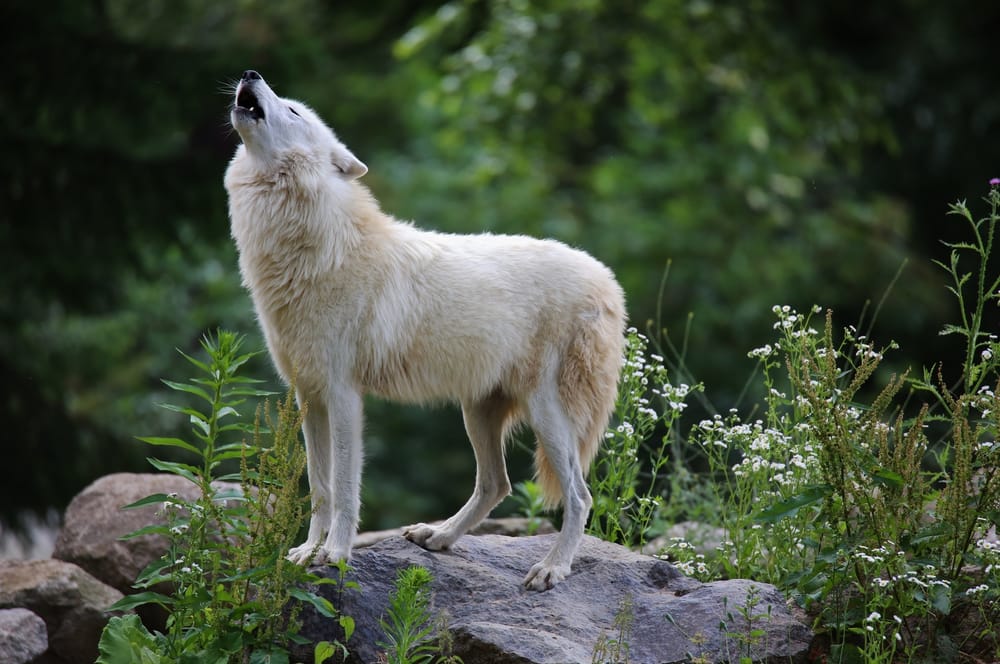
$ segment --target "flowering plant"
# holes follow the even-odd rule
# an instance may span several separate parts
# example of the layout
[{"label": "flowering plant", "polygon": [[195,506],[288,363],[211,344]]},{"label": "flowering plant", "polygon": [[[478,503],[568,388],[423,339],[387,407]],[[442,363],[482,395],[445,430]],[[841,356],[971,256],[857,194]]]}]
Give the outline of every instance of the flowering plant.
[{"label": "flowering plant", "polygon": [[[150,465],[188,480],[198,489],[193,500],[174,493],[150,495],[126,508],[160,504],[164,522],[148,526],[126,536],[160,535],[169,543],[166,554],[141,572],[134,586],[142,591],[128,596],[109,608],[119,612],[146,604],[157,604],[169,612],[165,633],[150,633],[135,616],[112,618],[101,637],[99,664],[138,662],[154,664],[238,661],[288,663],[287,644],[298,637],[297,609],[305,602],[326,616],[339,620],[347,641],[354,627],[350,617],[339,615],[328,600],[304,588],[308,584],[335,583],[285,559],[284,555],[296,538],[307,509],[305,499],[299,495],[299,481],[305,466],[304,450],[297,440],[302,416],[290,392],[273,418],[265,409],[266,430],[261,428],[261,410],[255,426],[239,420],[239,412],[248,398],[271,395],[253,386],[258,381],[238,375],[238,370],[255,354],[241,353],[242,337],[222,331],[202,341],[208,362],[185,356],[203,375],[185,383],[163,381],[172,389],[195,397],[204,407],[168,404],[163,407],[190,417],[192,439],[144,437],[143,442],[196,455],[198,464],[150,458]],[[238,470],[226,473],[221,468],[238,461]],[[252,436],[252,443],[234,438]],[[154,589],[167,585],[169,594]],[[341,566],[341,584],[347,567]]]}]

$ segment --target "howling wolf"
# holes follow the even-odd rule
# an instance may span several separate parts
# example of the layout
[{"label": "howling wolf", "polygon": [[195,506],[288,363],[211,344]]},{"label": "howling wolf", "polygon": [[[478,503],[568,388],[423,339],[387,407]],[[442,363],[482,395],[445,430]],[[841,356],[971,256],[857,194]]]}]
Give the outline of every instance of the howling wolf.
[{"label": "howling wolf", "polygon": [[511,491],[505,464],[505,437],[516,424],[527,423],[537,436],[536,473],[549,507],[564,504],[563,527],[547,556],[531,568],[523,582],[528,589],[546,590],[567,576],[592,503],[585,479],[613,408],[623,353],[624,296],[611,271],[592,257],[556,241],[491,234],[458,235],[424,231],[385,214],[359,179],[368,170],[308,106],[277,96],[256,71],[245,71],[237,86],[230,121],[242,139],[225,175],[231,223],[244,283],[249,290],[274,363],[285,381],[294,381],[300,403],[307,404],[304,427],[313,510],[306,543],[292,549],[288,557],[299,563],[347,560],[358,524],[362,459],[362,395],[368,393],[392,400],[419,403],[458,401],[477,462],[475,489],[464,507],[440,525],[417,524],[406,529],[404,537],[430,550],[444,550],[485,517]]}]

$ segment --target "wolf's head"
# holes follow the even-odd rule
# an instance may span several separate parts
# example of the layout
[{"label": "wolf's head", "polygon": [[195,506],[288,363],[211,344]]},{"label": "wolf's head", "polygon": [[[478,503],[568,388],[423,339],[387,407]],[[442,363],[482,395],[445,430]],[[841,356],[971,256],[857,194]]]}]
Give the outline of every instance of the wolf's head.
[{"label": "wolf's head", "polygon": [[368,167],[355,157],[313,110],[300,102],[278,97],[256,71],[249,70],[244,72],[236,88],[234,104],[230,115],[232,124],[242,139],[247,152],[254,158],[267,162],[273,162],[293,154],[328,162],[347,179],[363,177]]}]

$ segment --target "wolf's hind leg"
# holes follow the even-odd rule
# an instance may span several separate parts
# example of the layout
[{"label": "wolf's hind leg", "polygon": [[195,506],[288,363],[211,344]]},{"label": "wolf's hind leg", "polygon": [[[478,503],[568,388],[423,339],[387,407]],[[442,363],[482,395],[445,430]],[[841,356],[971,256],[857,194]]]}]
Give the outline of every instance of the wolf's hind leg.
[{"label": "wolf's hind leg", "polygon": [[514,411],[514,404],[510,399],[497,392],[485,399],[474,403],[463,403],[463,415],[467,432],[474,451],[477,465],[475,488],[467,503],[453,516],[440,525],[416,524],[403,531],[406,538],[428,549],[439,550],[447,548],[464,533],[481,522],[510,492],[510,484],[506,469],[504,450],[504,438]]},{"label": "wolf's hind leg", "polygon": [[549,589],[569,575],[573,559],[582,538],[592,501],[583,472],[574,429],[554,385],[539,389],[530,399],[528,406],[528,421],[537,436],[541,453],[559,481],[564,509],[562,526],[555,543],[543,560],[533,566],[523,582],[528,589],[541,591]]}]

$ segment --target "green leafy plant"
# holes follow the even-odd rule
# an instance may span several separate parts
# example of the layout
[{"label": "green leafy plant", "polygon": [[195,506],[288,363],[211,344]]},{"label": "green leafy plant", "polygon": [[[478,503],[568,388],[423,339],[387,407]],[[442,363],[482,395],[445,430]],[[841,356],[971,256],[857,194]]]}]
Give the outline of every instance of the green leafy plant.
[{"label": "green leafy plant", "polygon": [[386,640],[377,643],[385,649],[385,661],[389,664],[425,664],[431,662],[438,664],[459,664],[461,659],[450,653],[450,636],[444,621],[434,619],[431,606],[431,588],[432,577],[428,569],[418,566],[412,566],[398,570],[386,617],[379,620]]},{"label": "green leafy plant", "polygon": [[[885,361],[897,344],[878,345],[854,326],[838,328],[829,310],[819,324],[820,307],[801,313],[789,306],[774,306],[776,340],[749,353],[758,362],[764,397],[761,406],[745,417],[736,411],[714,415],[694,425],[686,439],[676,436],[670,449],[676,458],[695,459],[686,468],[709,489],[699,495],[706,504],[695,509],[726,535],[715,551],[701,552],[679,537],[665,547],[665,554],[700,579],[743,577],[778,584],[815,616],[816,625],[829,636],[831,661],[881,663],[952,657],[961,649],[995,657],[999,646],[992,630],[1000,618],[997,549],[988,534],[1000,524],[1000,396],[1000,345],[987,323],[1000,301],[1000,276],[993,262],[996,225],[1000,218],[1000,179],[985,198],[990,212],[977,220],[963,202],[952,207],[951,213],[967,223],[971,241],[948,244],[952,252],[944,267],[961,312],[959,320],[941,332],[964,339],[959,377],[946,381],[947,366],[925,369],[921,378],[887,371]],[[654,431],[643,410],[624,411],[620,404],[618,428],[609,433],[609,458],[601,467],[599,495],[620,497],[623,511],[645,484],[630,457]],[[638,395],[642,378],[666,375],[659,357],[636,360],[640,347],[630,344],[623,380],[623,395]],[[656,518],[692,510],[691,496],[670,493]],[[597,534],[621,542],[628,522],[616,527],[605,509]],[[651,469],[662,468],[664,449],[652,449]],[[737,656],[747,657],[756,631],[750,630]],[[620,427],[634,417],[639,426]],[[640,441],[625,440],[634,432]]]},{"label": "green leafy plant", "polygon": [[545,506],[543,497],[540,488],[536,482],[527,480],[515,484],[513,498],[517,506],[518,511],[527,519],[526,535],[535,535],[544,518]]},{"label": "green leafy plant", "polygon": [[[627,330],[625,361],[614,412],[613,424],[591,469],[589,485],[593,498],[593,509],[587,532],[604,540],[629,545],[643,545],[647,539],[654,516],[663,503],[656,480],[670,459],[667,452],[673,433],[673,427],[686,407],[685,400],[692,390],[699,390],[701,386],[673,385],[669,380],[662,356],[647,355],[648,339],[634,328]],[[654,432],[664,431],[658,445],[648,443]],[[658,412],[653,406],[653,398],[663,404],[662,412]]]},{"label": "green leafy plant", "polygon": [[724,641],[727,651],[735,643],[737,652],[727,652],[727,661],[743,664],[751,664],[760,657],[755,657],[760,651],[766,651],[767,645],[765,641],[768,632],[761,625],[771,620],[771,605],[767,604],[767,611],[757,613],[756,609],[760,602],[760,589],[752,584],[747,590],[743,603],[733,611],[729,608],[727,598],[723,597],[724,620],[720,621],[719,628],[725,637]]},{"label": "green leafy plant", "polygon": [[626,664],[630,661],[631,648],[630,643],[631,633],[635,622],[634,601],[630,594],[626,594],[620,601],[613,622],[613,635],[602,633],[594,647],[592,655],[592,664],[603,664],[607,663]]},{"label": "green leafy plant", "polygon": [[[272,416],[269,408],[258,409],[253,426],[239,419],[249,398],[270,395],[254,386],[258,381],[238,375],[239,370],[255,353],[241,353],[242,337],[230,332],[221,331],[202,340],[207,362],[184,355],[201,374],[187,382],[164,381],[171,389],[192,396],[199,406],[167,404],[163,407],[187,416],[191,423],[191,439],[144,437],[142,441],[195,456],[195,463],[149,458],[151,466],[187,479],[196,487],[192,500],[176,494],[153,494],[127,507],[161,505],[165,522],[147,526],[127,536],[159,535],[167,539],[168,552],[141,572],[135,586],[143,590],[112,605],[111,610],[127,610],[145,604],[158,604],[169,612],[165,633],[152,633],[129,615],[109,622],[100,642],[101,664],[125,661],[174,662],[288,662],[287,645],[298,638],[297,611],[304,602],[325,616],[339,620],[348,641],[354,628],[350,617],[339,615],[329,601],[306,589],[307,585],[331,583],[283,557],[295,540],[308,508],[297,487],[305,465],[304,450],[297,439],[303,413],[296,409],[291,391]],[[167,585],[169,594],[153,589]]]}]

